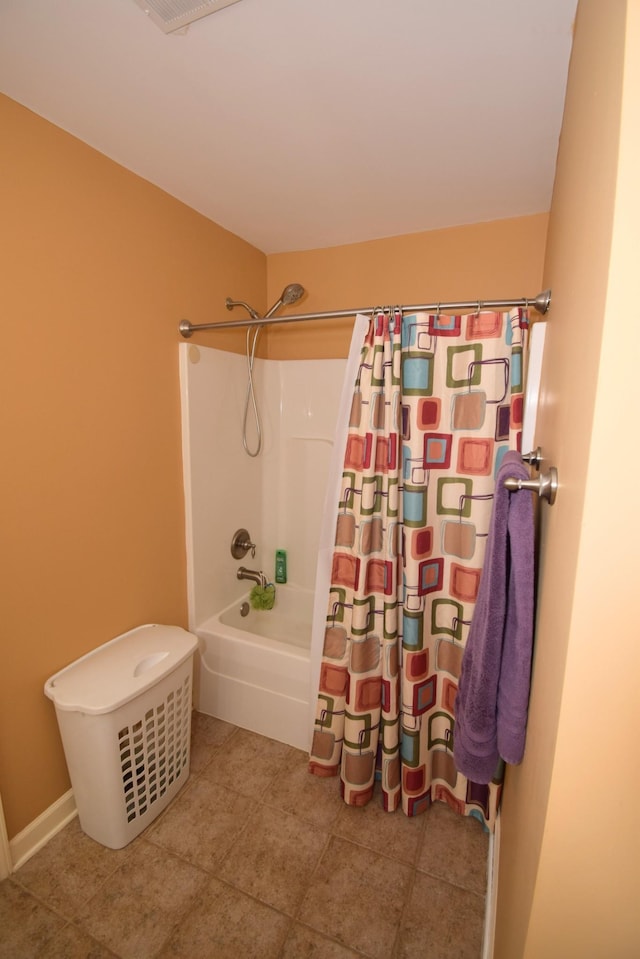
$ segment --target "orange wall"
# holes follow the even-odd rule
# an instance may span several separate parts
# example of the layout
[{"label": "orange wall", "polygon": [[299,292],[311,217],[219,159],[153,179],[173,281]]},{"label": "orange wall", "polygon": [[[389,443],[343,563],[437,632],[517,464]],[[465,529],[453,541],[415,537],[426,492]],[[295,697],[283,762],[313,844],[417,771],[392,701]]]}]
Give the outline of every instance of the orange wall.
[{"label": "orange wall", "polygon": [[[366,242],[347,246],[293,253],[270,255],[268,259],[268,303],[275,302],[286,285],[291,282],[300,282],[307,291],[306,297],[287,310],[291,313],[365,308],[399,303],[409,305],[450,300],[468,300],[536,296],[540,291],[548,215],[539,215],[496,221]],[[281,359],[296,357],[339,357],[347,355],[353,319],[272,326],[268,334],[269,357]]]},{"label": "orange wall", "polygon": [[[186,624],[185,551],[181,465],[177,322],[184,316],[197,323],[227,316],[223,299],[232,293],[264,308],[267,263],[262,253],[9,99],[0,96],[3,164],[0,182],[3,341],[0,362],[2,469],[0,577],[1,595],[2,691],[0,697],[0,787],[11,838],[69,788],[52,704],[42,694],[45,678],[83,653],[137,624],[152,621]],[[233,337],[218,334],[220,345],[232,345]]]},{"label": "orange wall", "polygon": [[[546,269],[562,277],[560,300],[567,326],[587,347],[600,335],[594,406],[584,475],[567,461],[567,488],[585,486],[575,579],[562,700],[543,839],[524,959],[575,953],[586,959],[640,956],[639,894],[640,890],[640,831],[638,827],[640,699],[638,693],[640,658],[637,597],[639,572],[640,512],[628,503],[640,471],[640,452],[633,427],[640,414],[637,385],[640,356],[638,293],[637,289],[640,210],[638,171],[640,167],[640,0],[581,0],[577,29],[584,29],[585,47],[580,77],[581,101],[568,145],[564,196]],[[583,366],[572,359],[575,346],[566,351],[567,367],[554,386],[566,389],[570,407],[559,422],[551,403],[548,417],[552,440],[568,456],[565,431],[557,432],[579,405],[586,378]],[[562,530],[557,529],[545,575],[549,597],[545,618],[547,644],[553,643],[555,611],[564,601],[556,589],[556,571],[563,566]],[[607,266],[605,302],[574,303],[575,291],[590,270],[598,271]],[[590,148],[591,192],[597,195],[585,205],[577,171]],[[587,244],[575,246],[586,225],[595,259],[585,256]],[[606,176],[612,165],[614,184],[607,198]],[[602,79],[601,61],[609,65],[608,83]],[[574,208],[574,225],[564,217]],[[585,325],[599,331],[585,336]]]},{"label": "orange wall", "polygon": [[637,615],[640,515],[634,504],[635,479],[640,472],[640,453],[633,429],[640,413],[636,387],[640,362],[637,301],[640,141],[640,0],[580,0],[578,11],[549,227],[544,281],[554,289],[546,341],[537,438],[549,463],[558,466],[560,487],[555,506],[543,510],[536,645],[526,753],[522,766],[508,769],[503,800],[495,959],[631,958],[640,955],[639,895],[640,855],[637,802],[640,785],[638,753],[640,649]]},{"label": "orange wall", "polygon": [[[12,101],[0,96],[5,160],[0,196],[7,245],[1,253],[5,277],[1,290],[5,326],[0,381],[7,395],[1,405],[4,456],[2,510],[2,624],[3,688],[0,698],[0,783],[10,837],[18,832],[65,792],[69,785],[52,706],[41,690],[47,677],[88,650],[138,624],[151,621],[186,623],[184,530],[177,351],[179,318],[197,323],[245,318],[241,310],[228,314],[223,303],[228,295],[264,310],[290,281],[302,282],[310,293],[292,309],[305,312],[392,303],[537,295],[541,281],[547,218],[546,214],[328,249],[267,256]],[[353,321],[275,327],[264,336],[262,347],[272,357],[346,356]],[[198,343],[243,351],[244,332],[196,334]]]}]

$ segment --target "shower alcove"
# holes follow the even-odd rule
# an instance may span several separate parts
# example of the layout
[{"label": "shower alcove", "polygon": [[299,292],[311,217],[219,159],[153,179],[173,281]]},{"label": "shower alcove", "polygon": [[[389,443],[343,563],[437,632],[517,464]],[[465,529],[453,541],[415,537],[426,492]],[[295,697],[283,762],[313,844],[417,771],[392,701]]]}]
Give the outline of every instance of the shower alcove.
[{"label": "shower alcove", "polygon": [[[306,750],[310,740],[310,652],[315,581],[324,501],[347,360],[254,360],[254,379],[263,436],[262,451],[254,458],[243,450],[242,429],[247,387],[247,362],[244,356],[186,343],[179,345],[186,519],[189,626],[199,637],[199,655],[196,659],[195,699],[198,710]],[[263,571],[272,583],[276,549],[287,550],[288,584],[276,587],[276,603],[273,611],[250,612],[246,619],[239,616],[239,605],[247,598],[253,583],[237,580],[237,570],[242,564]],[[256,545],[255,558],[233,559],[230,547],[235,530],[246,527]],[[250,411],[247,424],[249,445],[253,450],[255,433]]]}]

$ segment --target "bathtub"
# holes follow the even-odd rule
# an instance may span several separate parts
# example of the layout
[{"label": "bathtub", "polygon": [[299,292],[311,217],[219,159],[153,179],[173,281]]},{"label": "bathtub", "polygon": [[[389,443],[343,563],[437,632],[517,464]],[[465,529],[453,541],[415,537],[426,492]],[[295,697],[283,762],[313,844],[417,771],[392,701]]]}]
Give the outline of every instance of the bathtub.
[{"label": "bathtub", "polygon": [[199,638],[200,654],[197,661],[196,706],[199,711],[304,750],[308,749],[310,741],[309,707],[310,695],[310,651],[313,604],[313,590],[277,584],[273,610],[249,610],[248,616],[241,616],[242,603],[248,603],[249,593],[211,617],[193,630]]}]

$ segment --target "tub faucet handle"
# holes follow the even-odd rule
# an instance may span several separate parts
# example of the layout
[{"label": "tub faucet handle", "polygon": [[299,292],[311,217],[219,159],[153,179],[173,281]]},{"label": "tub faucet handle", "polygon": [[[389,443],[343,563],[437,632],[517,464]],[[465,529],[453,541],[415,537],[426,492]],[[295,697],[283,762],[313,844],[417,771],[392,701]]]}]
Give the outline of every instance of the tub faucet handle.
[{"label": "tub faucet handle", "polygon": [[249,533],[246,529],[242,528],[236,531],[232,539],[231,548],[231,553],[234,559],[240,559],[244,557],[249,550],[251,550],[251,556],[255,559],[256,546],[252,541]]}]

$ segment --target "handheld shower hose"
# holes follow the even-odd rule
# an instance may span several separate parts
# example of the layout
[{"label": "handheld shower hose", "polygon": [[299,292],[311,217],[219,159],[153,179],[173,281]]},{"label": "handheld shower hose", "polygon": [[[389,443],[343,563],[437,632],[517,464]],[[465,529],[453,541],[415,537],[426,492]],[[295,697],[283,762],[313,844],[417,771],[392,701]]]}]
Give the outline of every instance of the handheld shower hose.
[{"label": "handheld shower hose", "polygon": [[[262,433],[259,412],[254,388],[253,369],[257,342],[262,327],[247,327],[246,350],[248,380],[243,422],[243,446],[247,454],[252,457],[256,457],[260,453],[262,445]],[[304,295],[305,291],[301,284],[293,283],[286,286],[280,297],[272,307],[261,317],[247,304],[242,301],[233,301],[227,298],[226,305],[229,310],[238,304],[246,309],[252,319],[269,319],[282,305],[289,305],[297,301]],[[248,413],[250,403],[253,410],[257,440],[257,444],[254,450],[249,448],[247,436],[247,425]]]},{"label": "handheld shower hose", "polygon": [[[246,338],[246,353],[248,376],[247,391],[244,411],[242,440],[245,451],[250,457],[257,457],[261,450],[262,444],[262,436],[260,418],[254,389],[253,372],[256,345],[262,327],[248,327]],[[257,445],[254,451],[249,448],[247,436],[247,421],[250,401],[253,409],[257,441]],[[253,341],[250,349],[250,339],[253,330]]]}]

